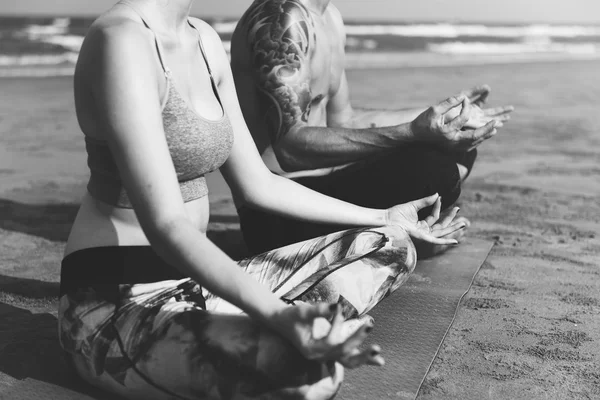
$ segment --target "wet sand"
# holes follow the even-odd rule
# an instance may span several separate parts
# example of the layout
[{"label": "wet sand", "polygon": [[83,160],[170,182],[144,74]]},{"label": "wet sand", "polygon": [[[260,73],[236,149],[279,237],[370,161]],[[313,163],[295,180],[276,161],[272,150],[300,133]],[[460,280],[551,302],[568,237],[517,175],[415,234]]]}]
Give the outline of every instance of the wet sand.
[{"label": "wet sand", "polygon": [[[420,393],[419,399],[600,399],[600,192],[600,78],[598,61],[565,62],[416,69],[358,70],[348,72],[355,105],[392,108],[429,104],[478,82],[492,85],[491,105],[512,104],[517,108],[513,120],[493,139],[480,147],[480,157],[460,199],[461,213],[474,221],[469,235],[497,243],[476,279]],[[74,114],[70,78],[19,79],[0,79],[0,264],[0,302],[39,312],[55,312],[60,260],[64,243],[86,185],[87,172],[83,142]],[[217,175],[208,179],[212,195],[211,234],[233,254],[244,252],[228,190]],[[7,372],[6,362],[0,362],[0,372]]]}]

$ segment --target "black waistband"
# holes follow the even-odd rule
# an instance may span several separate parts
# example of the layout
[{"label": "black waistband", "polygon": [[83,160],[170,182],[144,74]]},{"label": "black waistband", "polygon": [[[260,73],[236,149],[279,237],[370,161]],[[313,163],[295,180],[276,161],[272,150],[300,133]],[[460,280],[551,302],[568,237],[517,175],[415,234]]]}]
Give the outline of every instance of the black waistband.
[{"label": "black waistband", "polygon": [[82,287],[94,287],[100,285],[109,285],[147,283],[187,278],[174,267],[167,263],[149,246],[115,246],[113,247],[99,247],[80,250],[70,254],[63,259],[61,266],[61,275],[60,296]]}]

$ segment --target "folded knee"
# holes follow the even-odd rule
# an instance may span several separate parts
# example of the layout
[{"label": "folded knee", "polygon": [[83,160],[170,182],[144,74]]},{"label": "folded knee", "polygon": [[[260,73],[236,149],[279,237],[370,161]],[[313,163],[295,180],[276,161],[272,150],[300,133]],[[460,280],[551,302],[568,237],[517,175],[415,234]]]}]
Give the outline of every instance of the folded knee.
[{"label": "folded knee", "polygon": [[411,239],[406,230],[401,227],[392,225],[381,227],[376,229],[386,236],[387,241],[384,247],[388,249],[387,253],[394,257],[394,262],[404,264],[405,268],[410,272],[414,270],[417,260],[417,256],[416,249]]},{"label": "folded knee", "polygon": [[[430,195],[437,192],[442,198],[442,208],[445,209],[452,205],[460,196],[462,179],[459,164],[466,167],[465,178],[475,160],[470,160],[469,167],[455,159],[454,155],[445,154],[436,150],[423,151],[423,158],[418,167],[418,174],[420,185],[423,191],[422,196]],[[427,208],[427,212],[431,211]]]}]

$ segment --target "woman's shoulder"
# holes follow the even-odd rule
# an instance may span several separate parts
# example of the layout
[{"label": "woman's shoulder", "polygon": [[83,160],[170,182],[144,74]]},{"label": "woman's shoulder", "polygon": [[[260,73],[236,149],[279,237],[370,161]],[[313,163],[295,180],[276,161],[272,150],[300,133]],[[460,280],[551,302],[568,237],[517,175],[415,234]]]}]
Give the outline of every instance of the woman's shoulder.
[{"label": "woman's shoulder", "polygon": [[197,29],[199,30],[201,34],[216,35],[217,35],[216,31],[215,30],[210,24],[203,20],[199,18],[195,17],[189,17],[188,19],[192,24]]},{"label": "woman's shoulder", "polygon": [[126,13],[109,11],[96,19],[87,32],[83,46],[93,53],[100,51],[121,51],[129,49],[139,54],[139,51],[147,51],[152,49],[151,45],[153,38],[152,32],[147,29],[140,21]]},{"label": "woman's shoulder", "polygon": [[106,14],[100,17],[90,26],[87,36],[100,40],[107,40],[127,43],[141,40],[146,41],[152,34],[142,23],[130,17],[123,15]]},{"label": "woman's shoulder", "polygon": [[140,75],[145,69],[150,77],[158,73],[158,68],[152,68],[155,62],[154,38],[152,32],[145,27],[142,23],[127,15],[115,13],[106,13],[99,17],[89,28],[79,54],[75,72],[76,81],[83,87],[93,84],[100,77],[109,74],[117,73],[121,76]]},{"label": "woman's shoulder", "polygon": [[188,19],[192,25],[199,31],[203,46],[205,49],[209,60],[219,71],[222,68],[228,68],[229,64],[229,59],[220,37],[216,30],[208,23],[200,19],[191,17]]},{"label": "woman's shoulder", "polygon": [[189,20],[192,25],[197,29],[200,34],[204,44],[209,45],[222,45],[220,37],[214,28],[208,23],[198,18],[190,17]]}]

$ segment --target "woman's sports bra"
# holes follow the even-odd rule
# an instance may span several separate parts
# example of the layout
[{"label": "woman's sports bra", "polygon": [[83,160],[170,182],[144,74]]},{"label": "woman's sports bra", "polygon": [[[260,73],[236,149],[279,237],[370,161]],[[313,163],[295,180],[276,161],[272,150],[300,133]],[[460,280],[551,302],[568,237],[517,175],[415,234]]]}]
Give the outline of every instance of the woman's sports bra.
[{"label": "woman's sports bra", "polygon": [[[166,77],[167,87],[162,109],[163,126],[171,156],[177,175],[183,200],[187,202],[206,196],[208,191],[204,175],[217,169],[228,159],[233,143],[233,132],[231,124],[222,103],[203,46],[199,31],[198,34],[199,47],[208,70],[214,94],[219,102],[224,115],[218,120],[210,120],[202,117],[189,107],[175,87],[169,68],[165,65],[158,37],[154,34],[158,56]],[[114,206],[122,208],[133,208],[123,187],[116,164],[106,141],[96,139],[86,135],[85,139],[88,156],[88,164],[91,174],[87,188],[92,197]],[[139,11],[134,9],[148,29],[152,30]],[[192,23],[188,22],[193,28],[198,30]]]}]

